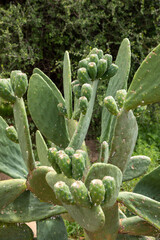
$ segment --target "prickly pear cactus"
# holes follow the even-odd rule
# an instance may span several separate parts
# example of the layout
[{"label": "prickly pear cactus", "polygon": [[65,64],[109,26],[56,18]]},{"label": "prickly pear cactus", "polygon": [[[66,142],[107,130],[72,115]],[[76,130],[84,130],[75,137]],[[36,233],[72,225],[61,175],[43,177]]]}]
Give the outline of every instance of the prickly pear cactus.
[{"label": "prickly pear cactus", "polygon": [[[115,62],[110,54],[104,54],[102,50],[95,48],[83,59],[79,63],[76,80],[72,80],[69,53],[65,51],[63,66],[63,76],[64,94],[62,95],[53,82],[39,69],[35,68],[28,84],[27,75],[18,70],[11,72],[10,79],[0,79],[0,97],[12,104],[15,122],[14,126],[8,126],[4,119],[0,116],[0,171],[13,178],[0,182],[0,196],[1,200],[0,207],[0,234],[2,239],[11,239],[11,232],[20,237],[27,240],[33,240],[33,233],[24,225],[17,224],[33,221],[37,221],[37,239],[56,239],[67,240],[67,234],[63,220],[59,215],[66,213],[84,229],[86,240],[117,240],[146,239],[145,235],[158,238],[160,234],[160,171],[159,167],[152,172],[144,176],[135,187],[133,192],[121,192],[122,181],[128,181],[146,173],[151,160],[146,156],[132,156],[138,133],[138,128],[133,109],[140,105],[144,105],[160,101],[159,93],[160,87],[160,73],[159,69],[160,57],[160,45],[155,48],[146,58],[135,74],[133,81],[127,92],[127,83],[130,67],[130,60],[131,56],[129,39],[124,39],[121,44]],[[90,123],[94,106],[98,84],[100,80],[105,80],[108,86],[104,100],[102,115],[100,146],[100,153],[96,163],[92,163],[88,156],[85,139]],[[36,133],[36,147],[39,163],[36,163],[34,154],[23,96],[26,91],[28,108],[32,118],[38,129]],[[121,210],[121,203],[134,215],[127,217]],[[50,141],[50,148],[46,139]]]}]

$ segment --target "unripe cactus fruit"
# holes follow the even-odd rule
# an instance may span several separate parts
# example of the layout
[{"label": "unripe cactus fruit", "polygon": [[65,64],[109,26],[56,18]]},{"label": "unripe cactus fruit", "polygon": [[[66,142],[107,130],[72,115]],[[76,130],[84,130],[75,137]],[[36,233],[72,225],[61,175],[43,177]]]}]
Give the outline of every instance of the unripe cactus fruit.
[{"label": "unripe cactus fruit", "polygon": [[72,87],[73,89],[74,85],[79,84],[79,80],[78,79],[71,82]]},{"label": "unripe cactus fruit", "polygon": [[88,73],[91,79],[94,80],[96,79],[97,73],[97,66],[95,62],[89,62],[87,66]]},{"label": "unripe cactus fruit", "polygon": [[14,126],[10,126],[6,128],[6,133],[7,137],[13,142],[16,143],[20,142],[18,140],[18,135],[16,129],[15,130]]},{"label": "unripe cactus fruit", "polygon": [[13,74],[11,71],[11,84],[14,92],[17,97],[21,98],[25,93],[27,89],[28,85],[28,79],[26,74],[18,71],[13,71]]},{"label": "unripe cactus fruit", "polygon": [[65,150],[65,152],[70,158],[70,160],[75,152],[75,150],[71,147],[67,147]]},{"label": "unripe cactus fruit", "polygon": [[79,99],[81,96],[81,85],[79,84],[75,84],[73,87],[73,92],[76,98]]},{"label": "unripe cactus fruit", "polygon": [[108,110],[110,113],[116,116],[117,116],[119,112],[118,107],[115,100],[112,96],[108,96],[104,98],[104,105]]},{"label": "unripe cactus fruit", "polygon": [[82,84],[87,83],[91,83],[90,77],[89,77],[87,69],[83,67],[84,68],[79,68],[78,71],[78,79],[81,85]]},{"label": "unripe cactus fruit", "polygon": [[97,78],[99,78],[103,76],[107,69],[108,65],[107,60],[103,59],[100,59],[97,66]]},{"label": "unripe cactus fruit", "polygon": [[99,49],[97,48],[93,48],[90,53],[90,55],[93,54],[98,54]]},{"label": "unripe cactus fruit", "polygon": [[64,104],[63,103],[59,103],[57,106],[60,114],[66,117],[67,117],[67,110]]},{"label": "unripe cactus fruit", "polygon": [[96,206],[101,204],[104,199],[105,195],[105,188],[103,184],[102,180],[98,179],[93,179],[95,180],[92,180],[89,186],[89,189],[91,200],[93,204],[94,205]]},{"label": "unripe cactus fruit", "polygon": [[97,54],[99,59],[103,58],[103,51],[100,49],[99,48]]},{"label": "unripe cactus fruit", "polygon": [[9,102],[14,103],[16,99],[16,97],[15,97],[11,86],[10,79],[0,79],[0,97]]},{"label": "unripe cactus fruit", "polygon": [[72,176],[72,167],[71,160],[67,154],[62,150],[61,150],[57,152],[56,151],[56,156],[58,164],[62,172],[69,178],[73,177]]},{"label": "unripe cactus fruit", "polygon": [[66,183],[62,181],[58,181],[54,186],[54,192],[56,196],[57,199],[67,204],[72,204],[73,202],[73,198],[68,186],[67,185]]},{"label": "unripe cactus fruit", "polygon": [[88,191],[85,185],[82,181],[76,181],[71,185],[70,190],[75,201],[77,205],[79,205],[83,207],[91,207],[91,204],[89,196]]},{"label": "unripe cactus fruit", "polygon": [[62,173],[61,172],[61,170],[57,163],[57,161],[56,154],[58,150],[54,147],[53,148],[49,148],[48,151],[48,160],[51,164],[51,165],[58,174]]},{"label": "unripe cactus fruit", "polygon": [[110,200],[112,196],[112,193],[113,195],[116,187],[116,186],[114,178],[110,176],[105,176],[102,180],[103,184],[105,188],[105,192],[104,203],[108,203]]},{"label": "unripe cactus fruit", "polygon": [[108,69],[112,63],[112,55],[108,54],[106,54],[103,56],[103,60],[104,58],[106,60],[108,64]]},{"label": "unripe cactus fruit", "polygon": [[99,61],[99,59],[97,54],[91,54],[89,58],[89,62],[95,62],[96,64],[97,65]]},{"label": "unripe cactus fruit", "polygon": [[92,93],[92,86],[90,84],[86,83],[82,85],[81,92],[81,96],[85,96],[86,97],[88,101],[90,101]]},{"label": "unripe cactus fruit", "polygon": [[118,90],[116,93],[116,94],[115,98],[118,104],[118,107],[121,108],[122,108],[125,100],[125,98],[127,94],[126,90],[124,89],[120,89],[122,90]]},{"label": "unripe cactus fruit", "polygon": [[84,68],[82,67],[87,68],[88,63],[88,59],[84,59],[80,61],[79,62],[79,68]]},{"label": "unripe cactus fruit", "polygon": [[84,157],[82,153],[75,153],[72,157],[72,175],[74,179],[78,180],[82,178],[85,167],[85,161]]},{"label": "unripe cactus fruit", "polygon": [[82,114],[85,115],[87,111],[88,105],[88,101],[86,97],[84,96],[83,96],[79,98],[79,107]]}]

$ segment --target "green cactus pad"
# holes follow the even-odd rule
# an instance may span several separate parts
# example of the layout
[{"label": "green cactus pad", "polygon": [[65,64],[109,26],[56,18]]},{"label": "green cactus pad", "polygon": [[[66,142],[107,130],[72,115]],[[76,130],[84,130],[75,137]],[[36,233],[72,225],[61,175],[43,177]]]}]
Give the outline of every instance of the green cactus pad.
[{"label": "green cactus pad", "polygon": [[[111,96],[115,97],[117,90],[122,89],[127,89],[127,82],[129,74],[130,69],[131,57],[130,43],[128,39],[127,38],[123,40],[120,46],[116,59],[115,64],[119,67],[118,71],[116,75],[110,79],[106,93],[106,96]],[[104,106],[102,113],[101,133],[100,142],[107,141],[109,144],[110,145],[113,135],[116,119],[113,115],[109,113],[107,109]],[[108,63],[109,65],[109,61],[108,59]]]},{"label": "green cactus pad", "polygon": [[123,175],[123,181],[127,181],[138,177],[142,175],[147,172],[150,162],[151,164],[151,159],[149,157],[141,155],[137,156],[135,156],[131,157],[129,161],[128,162],[127,167]]},{"label": "green cactus pad", "polygon": [[39,167],[33,171],[32,172],[29,176],[27,181],[27,185],[28,189],[36,195],[39,200],[50,203],[57,204],[61,205],[61,202],[57,200],[55,195],[53,191],[46,181],[46,179],[45,178],[48,172],[53,171],[55,174],[55,171],[51,168],[43,166]]},{"label": "green cactus pad", "polygon": [[6,129],[8,126],[7,124],[1,116],[0,119],[0,147],[0,171],[8,175],[13,178],[22,178],[22,179],[26,178],[27,174],[28,174],[27,169],[22,157],[21,151],[19,145],[11,141],[6,135]]},{"label": "green cactus pad", "polygon": [[18,140],[18,135],[16,129],[15,130],[14,126],[10,126],[6,128],[6,134],[9,139],[15,143],[16,143],[20,142]]},{"label": "green cactus pad", "polygon": [[60,103],[57,105],[58,111],[59,109],[59,114],[60,114],[65,117],[67,118],[68,117],[67,112],[66,106],[62,103]]},{"label": "green cactus pad", "polygon": [[17,197],[25,191],[27,187],[26,186],[26,180],[20,179],[11,179],[13,180],[8,180],[0,181],[0,200],[1,198],[0,205],[0,210],[1,210],[6,207],[9,203],[13,202]]},{"label": "green cactus pad", "polygon": [[108,96],[104,98],[104,105],[108,110],[110,113],[116,116],[117,116],[119,112],[118,107],[115,100],[112,96]]},{"label": "green cactus pad", "polygon": [[87,111],[88,105],[88,101],[86,97],[84,96],[83,96],[79,98],[79,107],[82,114],[85,115]]},{"label": "green cactus pad", "polygon": [[65,104],[67,112],[67,113],[69,120],[72,116],[72,95],[71,78],[71,68],[69,54],[67,50],[64,55],[63,68],[63,87],[65,100]]},{"label": "green cactus pad", "polygon": [[126,90],[124,89],[120,89],[122,90],[118,90],[116,93],[115,100],[116,98],[117,103],[119,108],[122,108],[125,100],[125,98],[127,94]]},{"label": "green cactus pad", "polygon": [[112,196],[108,202],[106,204],[107,207],[113,206],[116,201],[117,197],[119,193],[120,188],[122,181],[122,174],[120,170],[120,169],[115,166],[110,164],[100,163],[96,163],[92,165],[86,177],[85,182],[86,187],[89,188],[90,182],[95,179],[101,179],[101,180],[106,176],[110,176],[114,178],[115,182],[115,188],[113,192],[112,191]]},{"label": "green cactus pad", "polygon": [[62,150],[61,150],[57,152],[56,151],[56,156],[57,162],[61,170],[64,174],[65,175],[69,178],[73,177],[72,176],[72,165],[70,157]]},{"label": "green cactus pad", "polygon": [[47,83],[54,93],[55,97],[57,98],[58,102],[60,102],[64,104],[65,102],[65,101],[61,93],[57,88],[56,86],[50,78],[39,69],[38,68],[34,68],[33,73],[33,74],[37,74],[42,77],[45,82]]},{"label": "green cactus pad", "polygon": [[108,162],[109,154],[109,146],[107,142],[105,141],[103,141],[101,145],[100,156],[99,157],[99,161],[103,163],[103,162],[106,163]]},{"label": "green cactus pad", "polygon": [[117,200],[122,203],[132,212],[142,218],[149,223],[159,230],[160,230],[160,211],[157,210],[160,209],[160,202],[158,202],[152,199],[147,197],[140,194],[133,193],[127,192],[120,192],[120,193]]},{"label": "green cactus pad", "polygon": [[138,193],[144,195],[153,199],[160,202],[160,166],[158,167],[148,174],[146,175],[138,182],[133,191],[136,193]]},{"label": "green cactus pad", "polygon": [[105,188],[105,195],[104,199],[103,204],[105,204],[109,202],[110,202],[111,198],[112,198],[112,194],[116,191],[116,184],[114,178],[110,176],[105,176],[102,180],[103,184]]},{"label": "green cactus pad", "polygon": [[14,92],[15,95],[20,98],[23,97],[23,96],[25,93],[27,89],[28,85],[28,79],[26,74],[19,71],[12,71],[11,74],[10,79],[11,77],[11,82],[12,88]]},{"label": "green cactus pad", "polygon": [[0,79],[0,97],[9,102],[14,103],[16,99],[16,97],[14,95],[13,91],[11,87],[10,79]]},{"label": "green cactus pad", "polygon": [[159,72],[160,58],[160,44],[154,49],[153,49],[145,59],[135,74],[132,82],[129,88],[126,98],[125,102],[124,107],[126,110],[133,109],[140,105],[144,105],[149,104],[160,101],[160,96],[159,91],[160,93],[160,76]]},{"label": "green cactus pad", "polygon": [[39,221],[37,221],[37,234],[38,240],[68,240],[67,233],[67,229],[66,231],[65,225],[62,218],[59,216],[55,216],[57,217],[54,217],[46,219]]},{"label": "green cactus pad", "polygon": [[102,181],[99,179],[95,179],[91,181],[89,186],[89,190],[91,199],[93,205],[97,206],[101,204],[105,197],[105,188]]},{"label": "green cactus pad", "polygon": [[100,230],[104,225],[105,221],[105,217],[103,212],[100,206],[94,206],[91,208],[82,207],[74,205],[69,205],[63,204],[66,209],[71,217],[82,227],[87,230],[91,232],[94,232]]},{"label": "green cactus pad", "polygon": [[14,239],[19,240],[33,240],[33,233],[31,229],[28,225],[24,224],[9,224],[1,223],[0,226],[0,239],[5,240],[16,240]]},{"label": "green cactus pad", "polygon": [[80,84],[77,84],[73,85],[73,92],[76,98],[79,99],[81,96],[81,85]]},{"label": "green cactus pad", "polygon": [[28,102],[29,110],[31,114],[32,118],[36,125],[43,135],[60,147],[65,147],[67,146],[69,142],[69,138],[65,120],[63,116],[59,114],[59,112],[57,106],[59,102],[58,101],[54,91],[51,88],[43,79],[40,75],[36,74],[33,74],[30,79],[28,93]]},{"label": "green cactus pad", "polygon": [[117,120],[115,128],[110,152],[109,163],[113,164],[117,166],[121,169],[122,173],[124,171],[131,156],[133,152],[135,145],[137,137],[138,132],[138,128],[135,116],[134,116],[132,111],[130,110],[129,112],[123,111],[121,113],[117,118]]},{"label": "green cactus pad", "polygon": [[98,55],[93,53],[94,54],[90,54],[89,58],[89,62],[93,62],[97,65],[99,61],[99,59]]},{"label": "green cactus pad", "polygon": [[84,68],[79,68],[78,71],[77,76],[78,74],[78,79],[81,85],[82,84],[87,83],[91,83],[91,80],[88,74],[87,69],[83,67]]},{"label": "green cactus pad", "polygon": [[41,201],[29,191],[26,191],[20,195],[15,201],[11,203],[4,209],[0,212],[0,220],[1,222],[14,223],[21,223],[35,221],[43,219],[66,212],[66,210],[61,206],[45,203]]},{"label": "green cactus pad", "polygon": [[57,199],[63,203],[68,204],[69,204],[69,205],[74,203],[74,200],[69,188],[66,183],[62,181],[58,181],[54,186],[54,192],[56,196]]},{"label": "green cactus pad", "polygon": [[85,167],[86,161],[82,153],[78,153],[76,152],[72,157],[72,174],[73,178],[77,180],[82,178],[84,170],[85,170]]},{"label": "green cactus pad", "polygon": [[92,93],[92,86],[91,85],[86,83],[87,84],[83,84],[81,90],[81,96],[85,96],[86,97],[88,101],[90,101]]},{"label": "green cactus pad", "polygon": [[71,192],[75,202],[75,204],[80,206],[83,207],[91,208],[92,204],[91,205],[90,199],[87,188],[86,188],[85,184],[81,181],[76,181],[71,185],[70,190]]},{"label": "green cactus pad", "polygon": [[96,79],[97,73],[97,67],[95,62],[89,62],[87,66],[87,70],[89,75],[92,80],[92,81]]},{"label": "green cactus pad", "polygon": [[50,162],[48,160],[48,148],[46,144],[44,139],[39,130],[37,130],[36,133],[36,147],[39,160],[42,166],[51,166]]},{"label": "green cactus pad", "polygon": [[48,160],[55,171],[59,174],[62,172],[57,162],[57,158],[56,154],[58,150],[54,147],[53,147],[49,149],[48,150]]},{"label": "green cactus pad", "polygon": [[97,66],[97,79],[103,76],[107,70],[108,65],[107,60],[103,59],[100,59]]}]

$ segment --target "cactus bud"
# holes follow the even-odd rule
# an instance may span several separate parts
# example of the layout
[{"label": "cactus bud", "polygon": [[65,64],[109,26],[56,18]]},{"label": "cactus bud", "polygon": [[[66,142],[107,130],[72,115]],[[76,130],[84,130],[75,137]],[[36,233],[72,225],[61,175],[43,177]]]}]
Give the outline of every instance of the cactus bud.
[{"label": "cactus bud", "polygon": [[106,54],[103,56],[103,60],[104,58],[108,63],[108,69],[112,63],[112,55],[108,54]]},{"label": "cactus bud", "polygon": [[117,72],[118,70],[118,66],[115,64],[111,64],[107,71],[106,72],[102,77],[103,80],[108,79],[109,79],[114,76]]},{"label": "cactus bud", "polygon": [[100,59],[97,66],[97,78],[99,78],[103,76],[107,69],[108,65],[107,60],[103,59]]},{"label": "cactus bud", "polygon": [[125,100],[125,98],[127,94],[126,90],[124,89],[120,89],[122,90],[118,90],[116,93],[116,94],[115,98],[118,104],[119,108],[122,108]]},{"label": "cactus bud", "polygon": [[111,96],[108,96],[104,98],[104,105],[108,110],[110,113],[116,116],[117,116],[119,112],[115,99]]},{"label": "cactus bud", "polygon": [[103,58],[103,51],[100,49],[99,48],[97,54],[99,59]]},{"label": "cactus bud", "polygon": [[51,164],[51,165],[58,174],[62,173],[61,172],[60,167],[58,166],[56,157],[57,149],[54,147],[50,148],[48,150],[48,160]]},{"label": "cactus bud", "polygon": [[85,96],[86,97],[88,101],[90,101],[92,93],[92,86],[89,84],[86,83],[82,85],[81,92],[81,96]]},{"label": "cactus bud", "polygon": [[12,71],[11,74],[11,84],[14,92],[17,97],[21,98],[25,93],[27,89],[28,85],[28,79],[26,74],[19,71]]},{"label": "cactus bud", "polygon": [[105,188],[102,181],[99,179],[96,179],[92,180],[89,187],[90,195],[92,203],[96,206],[101,204],[104,199],[105,195]]},{"label": "cactus bud", "polygon": [[57,106],[59,113],[64,116],[67,117],[67,110],[64,104],[63,103],[59,103]]},{"label": "cactus bud", "polygon": [[72,157],[72,174],[74,179],[78,180],[82,178],[85,167],[85,162],[86,162],[82,153],[75,153]]},{"label": "cactus bud", "polygon": [[86,97],[84,96],[83,96],[79,98],[79,107],[82,114],[85,115],[87,111],[88,105],[88,101]]},{"label": "cactus bud", "polygon": [[89,77],[87,69],[83,67],[84,68],[79,68],[78,71],[78,79],[81,85],[82,84],[87,83],[91,83],[90,77]]},{"label": "cactus bud", "polygon": [[58,181],[54,186],[54,191],[57,198],[59,200],[67,204],[73,204],[73,198],[68,186],[67,186],[65,182],[61,181]]},{"label": "cactus bud", "polygon": [[109,154],[109,146],[107,142],[105,141],[103,141],[101,145],[100,156],[100,162],[101,162],[104,163],[102,162],[107,163],[108,162]]},{"label": "cactus bud", "polygon": [[105,176],[102,181],[105,188],[105,194],[104,203],[108,203],[110,200],[112,196],[112,193],[113,195],[116,187],[114,178],[110,176]]},{"label": "cactus bud", "polygon": [[89,60],[89,62],[95,62],[96,64],[97,65],[99,61],[98,55],[96,54],[91,54]]},{"label": "cactus bud", "polygon": [[77,205],[79,205],[83,207],[89,207],[90,209],[91,205],[90,198],[89,199],[88,191],[85,185],[82,181],[76,181],[71,185],[70,190],[72,195]]},{"label": "cactus bud", "polygon": [[15,97],[11,86],[10,79],[0,79],[0,97],[9,102],[14,103],[16,99],[16,97]]},{"label": "cactus bud", "polygon": [[81,85],[79,84],[77,84],[73,86],[73,92],[76,98],[79,99],[81,96]]},{"label": "cactus bud", "polygon": [[97,75],[97,67],[95,62],[89,62],[87,66],[88,73],[91,79],[94,80],[95,80],[95,79]]},{"label": "cactus bud", "polygon": [[93,48],[90,53],[90,55],[93,54],[98,54],[99,49],[97,48]]},{"label": "cactus bud", "polygon": [[10,126],[6,128],[6,133],[7,137],[13,142],[16,143],[20,142],[18,140],[18,135],[16,129],[15,130],[14,126]]},{"label": "cactus bud", "polygon": [[79,61],[79,68],[87,68],[88,62],[88,60],[86,59],[82,59],[84,60]]},{"label": "cactus bud", "polygon": [[71,160],[67,154],[62,150],[61,150],[57,152],[56,155],[57,161],[60,168],[63,173],[69,178],[73,177],[72,176],[72,167]]}]

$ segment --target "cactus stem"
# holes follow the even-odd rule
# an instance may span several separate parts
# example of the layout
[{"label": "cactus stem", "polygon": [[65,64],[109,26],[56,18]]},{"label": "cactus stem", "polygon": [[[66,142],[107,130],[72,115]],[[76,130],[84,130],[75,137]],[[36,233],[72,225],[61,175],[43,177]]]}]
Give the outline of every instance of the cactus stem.
[{"label": "cactus stem", "polygon": [[27,116],[24,103],[23,98],[16,98],[13,108],[15,123],[18,135],[19,142],[23,158],[25,163],[27,167],[29,172],[33,170],[35,168],[35,164],[34,155],[32,149],[32,144],[29,129]]}]

